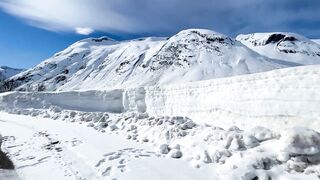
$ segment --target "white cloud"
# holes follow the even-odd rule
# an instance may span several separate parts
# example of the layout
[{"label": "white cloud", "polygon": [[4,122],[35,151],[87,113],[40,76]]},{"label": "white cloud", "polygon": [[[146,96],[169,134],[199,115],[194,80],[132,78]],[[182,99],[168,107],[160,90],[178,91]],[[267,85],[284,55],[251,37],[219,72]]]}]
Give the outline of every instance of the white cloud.
[{"label": "white cloud", "polygon": [[[128,33],[139,34],[149,34],[166,35],[174,33],[182,29],[191,28],[209,28],[224,33],[234,35],[238,33],[244,33],[258,31],[295,31],[300,30],[307,33],[311,29],[316,30],[320,35],[319,28],[319,21],[315,22],[316,17],[320,16],[320,0],[308,0],[304,1],[298,0],[243,0],[239,1],[229,0],[153,0],[0,0],[0,8],[10,14],[20,17],[33,26],[53,31],[66,31],[75,32],[81,34],[89,34],[91,30],[100,31],[116,34],[124,34]],[[312,24],[307,28],[303,27],[303,24]]]},{"label": "white cloud", "polygon": [[75,30],[76,33],[82,35],[88,35],[94,32],[94,30],[90,28],[82,27],[76,27]]},{"label": "white cloud", "polygon": [[114,32],[119,31],[123,31],[126,29],[132,29],[132,23],[129,23],[130,17],[125,17],[118,13],[112,10],[112,3],[105,3],[105,1],[97,0],[26,0],[0,0],[0,7],[8,13],[19,17],[27,21],[31,25],[48,30],[57,31],[73,31],[81,33],[83,32],[88,33],[90,29]]}]

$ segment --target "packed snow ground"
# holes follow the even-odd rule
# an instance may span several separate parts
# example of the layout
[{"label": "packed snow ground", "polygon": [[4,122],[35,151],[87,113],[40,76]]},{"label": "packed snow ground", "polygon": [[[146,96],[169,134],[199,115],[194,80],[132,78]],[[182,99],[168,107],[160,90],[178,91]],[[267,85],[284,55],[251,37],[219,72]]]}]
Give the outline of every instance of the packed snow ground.
[{"label": "packed snow ground", "polygon": [[206,167],[200,170],[194,169],[186,162],[168,158],[164,158],[152,148],[146,145],[125,139],[115,133],[97,131],[87,127],[87,122],[77,123],[72,123],[43,118],[37,118],[29,116],[15,115],[11,115],[4,113],[0,113],[0,131],[3,136],[3,150],[8,152],[16,167],[16,172],[21,179],[43,180],[85,179],[130,179],[134,180],[149,179],[196,179],[210,179],[215,178],[211,167]]},{"label": "packed snow ground", "polygon": [[0,130],[3,135],[3,150],[8,153],[16,166],[16,171],[21,179],[126,179],[134,180],[147,179],[188,179],[193,180],[197,179],[238,180],[266,179],[279,180],[288,179],[292,180],[309,179],[318,179],[320,175],[320,133],[306,128],[299,128],[291,129],[285,132],[275,132],[263,127],[256,127],[245,132],[234,126],[226,129],[205,124],[196,124],[191,119],[183,117],[151,117],[144,113],[140,114],[133,113],[119,114],[67,111],[57,113],[51,112],[43,112],[34,117],[22,115],[13,115],[1,113]]}]

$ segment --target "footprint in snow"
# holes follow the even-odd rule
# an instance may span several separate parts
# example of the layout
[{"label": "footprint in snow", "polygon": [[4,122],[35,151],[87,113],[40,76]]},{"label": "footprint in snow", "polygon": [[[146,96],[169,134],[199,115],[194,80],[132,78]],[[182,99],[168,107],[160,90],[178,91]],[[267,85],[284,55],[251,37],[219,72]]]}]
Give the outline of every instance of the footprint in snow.
[{"label": "footprint in snow", "polygon": [[128,162],[138,159],[153,157],[157,156],[156,152],[146,151],[142,149],[129,148],[125,148],[117,151],[104,154],[102,159],[98,161],[95,167],[99,169],[97,170],[103,173],[100,173],[104,176],[110,176],[111,169],[114,173],[118,172],[123,173],[127,171],[128,170],[127,165]]}]

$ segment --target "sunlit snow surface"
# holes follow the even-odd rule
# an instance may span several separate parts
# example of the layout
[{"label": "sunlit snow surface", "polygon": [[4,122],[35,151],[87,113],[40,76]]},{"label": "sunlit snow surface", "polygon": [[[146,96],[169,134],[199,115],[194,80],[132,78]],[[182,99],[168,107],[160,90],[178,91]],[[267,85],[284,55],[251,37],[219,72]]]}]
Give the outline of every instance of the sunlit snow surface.
[{"label": "sunlit snow surface", "polygon": [[300,35],[294,33],[278,32],[274,32],[270,33],[256,33],[243,35],[239,35],[235,38],[249,48],[264,56],[278,60],[283,60],[304,65],[319,64],[320,62],[320,47],[319,40],[311,40],[307,38]]},{"label": "sunlit snow surface", "polygon": [[2,93],[0,97],[0,132],[3,137],[2,149],[8,154],[16,166],[16,173],[23,179],[134,179],[193,179],[250,180],[259,178],[276,180],[293,179],[318,179],[320,172],[320,155],[319,112],[320,98],[319,82],[320,76],[319,65],[314,65],[276,70],[263,73],[220,79],[166,86],[131,89],[52,92],[34,92],[30,93],[18,92]]},{"label": "sunlit snow surface", "polygon": [[14,76],[0,83],[0,91],[12,91],[0,94],[0,119],[1,149],[8,155],[15,165],[15,170],[0,170],[0,179],[23,180],[71,179],[88,180],[94,179],[141,180],[207,180],[290,180],[319,179],[320,175],[320,64],[320,44],[293,33],[258,33],[247,35],[240,35],[235,39],[216,32],[202,29],[188,29],[168,38],[144,38],[127,41],[116,41],[107,37],[85,39],[77,42],[36,66]]}]

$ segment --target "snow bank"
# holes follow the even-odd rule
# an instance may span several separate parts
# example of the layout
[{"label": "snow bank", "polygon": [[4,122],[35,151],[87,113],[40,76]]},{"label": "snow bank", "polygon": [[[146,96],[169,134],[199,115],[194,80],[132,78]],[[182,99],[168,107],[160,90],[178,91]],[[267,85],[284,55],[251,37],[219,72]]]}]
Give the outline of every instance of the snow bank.
[{"label": "snow bank", "polygon": [[70,110],[89,111],[94,112],[98,111],[103,112],[109,112],[120,113],[124,111],[122,103],[122,90],[113,90],[109,91],[80,91],[58,92],[38,92],[26,93],[22,92],[4,93],[0,98],[0,109],[5,109],[9,111],[13,110],[34,109],[65,109]]},{"label": "snow bank", "polygon": [[160,87],[151,87],[146,89],[146,96],[145,100],[148,113],[158,115],[168,115],[173,116],[178,115],[183,116],[187,116],[195,120],[213,124],[236,125],[240,127],[252,125],[267,125],[274,128],[291,127],[298,125],[320,129],[320,123],[318,123],[320,115],[320,74],[319,65],[315,66],[305,66],[271,71],[269,72],[249,75],[205,81],[189,83],[181,85],[176,85]]},{"label": "snow bank", "polygon": [[319,65],[314,66],[304,66],[271,71],[270,72],[226,78],[159,87],[149,87],[133,89],[126,89],[102,91],[98,90],[84,91],[52,92],[28,93],[16,92],[0,94],[0,109],[12,112],[18,109],[49,109],[53,107],[63,109],[71,110],[118,113],[128,111],[146,112],[152,115],[185,116],[189,117],[198,122],[203,122],[216,125],[229,127],[233,125],[243,128],[250,126],[266,125],[270,128],[290,128],[298,125],[320,130],[320,124],[318,122],[320,115],[320,74]]}]

